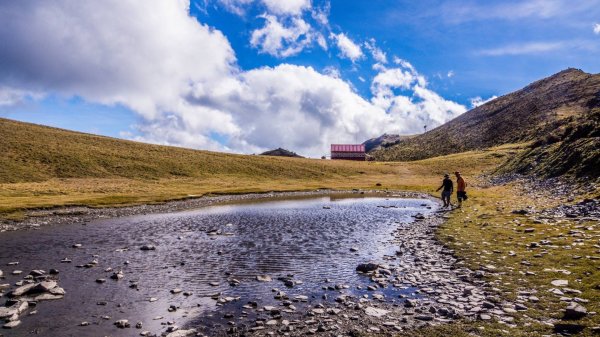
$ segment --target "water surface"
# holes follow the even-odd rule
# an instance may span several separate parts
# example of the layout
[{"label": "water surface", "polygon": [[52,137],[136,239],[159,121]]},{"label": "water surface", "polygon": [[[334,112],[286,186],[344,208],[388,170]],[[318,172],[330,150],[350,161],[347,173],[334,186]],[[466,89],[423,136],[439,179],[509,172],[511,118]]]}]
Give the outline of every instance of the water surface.
[{"label": "water surface", "polygon": [[[60,269],[59,284],[68,292],[63,300],[39,303],[36,315],[22,317],[22,325],[15,330],[1,331],[6,336],[23,336],[35,333],[46,336],[127,336],[138,333],[134,329],[118,330],[113,325],[114,320],[127,319],[133,324],[141,320],[145,329],[157,333],[164,331],[166,321],[172,321],[181,326],[192,321],[209,325],[218,324],[223,312],[239,313],[240,306],[250,301],[257,301],[261,306],[279,304],[273,297],[273,288],[281,289],[291,296],[308,295],[311,302],[322,300],[323,286],[341,284],[350,286],[349,292],[361,294],[370,281],[354,271],[358,263],[381,259],[385,254],[393,254],[396,248],[387,243],[397,226],[405,226],[413,221],[412,215],[431,212],[437,205],[429,200],[354,196],[348,197],[315,197],[299,199],[277,200],[214,206],[190,211],[98,220],[86,225],[76,224],[42,228],[36,231],[1,233],[0,238],[0,267],[6,276],[5,282],[15,283],[21,277],[10,275],[11,270]],[[210,296],[217,293],[223,296],[240,297],[240,301],[220,307]],[[276,277],[292,276],[303,283],[289,289]],[[108,267],[124,271],[125,278],[117,282],[110,279],[111,272],[104,272]],[[389,299],[402,292],[411,291],[391,287],[383,291]],[[274,281],[265,283],[256,281],[256,275],[270,275]],[[156,245],[156,251],[142,251],[138,248],[145,244]],[[76,268],[94,260],[99,263],[94,268]],[[180,288],[192,296],[169,293],[173,288]],[[180,307],[175,313],[166,311],[171,304]],[[99,278],[107,278],[106,284],[99,284],[94,281]],[[231,278],[242,282],[237,286],[230,286]],[[9,261],[20,261],[18,266],[6,266]],[[72,259],[70,265],[59,261],[66,257]],[[78,327],[82,321],[91,322],[90,326]],[[84,246],[78,249],[72,248],[76,242]],[[129,287],[133,281],[138,284],[137,289]],[[152,297],[159,299],[151,304],[148,300]],[[102,316],[111,316],[106,321]]]}]

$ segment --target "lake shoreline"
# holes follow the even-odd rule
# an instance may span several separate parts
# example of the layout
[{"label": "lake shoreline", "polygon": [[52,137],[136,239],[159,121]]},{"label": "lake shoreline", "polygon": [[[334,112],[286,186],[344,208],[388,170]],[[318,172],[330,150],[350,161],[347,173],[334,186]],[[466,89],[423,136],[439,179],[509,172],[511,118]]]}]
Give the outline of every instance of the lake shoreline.
[{"label": "lake shoreline", "polygon": [[259,201],[269,199],[322,196],[331,195],[350,195],[354,196],[367,195],[391,195],[404,198],[421,198],[430,199],[434,197],[426,193],[410,191],[390,190],[342,190],[320,189],[309,191],[294,191],[236,194],[218,194],[199,196],[193,196],[183,199],[151,204],[131,205],[119,207],[103,207],[73,206],[33,209],[25,212],[25,218],[21,220],[0,220],[0,233],[21,230],[35,230],[41,227],[75,223],[80,223],[84,225],[95,220],[125,217],[131,216],[185,211],[222,204]]}]

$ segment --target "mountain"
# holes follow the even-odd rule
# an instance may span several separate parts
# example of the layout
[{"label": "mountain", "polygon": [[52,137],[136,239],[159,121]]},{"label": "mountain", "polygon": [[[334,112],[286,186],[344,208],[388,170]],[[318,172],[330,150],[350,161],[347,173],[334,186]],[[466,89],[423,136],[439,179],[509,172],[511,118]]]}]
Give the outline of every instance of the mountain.
[{"label": "mountain", "polygon": [[260,154],[260,155],[271,156],[291,157],[301,158],[305,158],[293,152],[282,148],[278,148],[276,149],[267,151]]},{"label": "mountain", "polygon": [[395,134],[382,134],[384,135],[374,138],[372,138],[364,142],[366,153],[370,153],[372,151],[377,150],[381,148],[387,148],[397,144],[402,140],[413,136],[403,136]]},{"label": "mountain", "polygon": [[491,147],[511,143],[530,143],[529,148],[501,168],[505,172],[533,173],[543,176],[556,176],[564,174],[572,174],[576,176],[599,176],[600,149],[600,74],[589,74],[577,69],[570,68],[531,84],[522,89],[498,98],[471,110],[443,125],[426,133],[410,138],[401,140],[398,144],[374,151],[371,155],[377,160],[386,161],[395,161],[418,160],[443,155]]}]

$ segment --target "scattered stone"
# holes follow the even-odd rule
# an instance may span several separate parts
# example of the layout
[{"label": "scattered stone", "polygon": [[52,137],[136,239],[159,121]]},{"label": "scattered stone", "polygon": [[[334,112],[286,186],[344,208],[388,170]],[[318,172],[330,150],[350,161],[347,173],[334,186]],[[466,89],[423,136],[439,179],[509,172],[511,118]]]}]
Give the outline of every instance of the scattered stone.
[{"label": "scattered stone", "polygon": [[367,307],[364,312],[365,312],[366,315],[375,317],[379,318],[384,316],[388,314],[390,312],[388,311],[383,309],[372,307]]},{"label": "scattered stone", "polygon": [[363,263],[365,264],[360,264],[356,267],[356,271],[362,272],[365,273],[377,270],[379,267],[379,265],[374,263]]},{"label": "scattered stone", "polygon": [[123,320],[118,320],[115,322],[114,323],[115,326],[122,329],[128,328],[130,327],[130,323],[125,319],[121,319]]},{"label": "scattered stone", "polygon": [[571,303],[565,310],[565,311],[563,319],[568,320],[577,320],[582,318],[588,315],[588,312],[586,308],[579,304],[575,303]]},{"label": "scattered stone", "polygon": [[551,281],[551,283],[553,286],[560,287],[568,286],[569,283],[568,280],[564,280],[560,279],[559,280],[555,280]]},{"label": "scattered stone", "polygon": [[156,250],[156,247],[153,245],[144,245],[140,247],[140,250],[145,251],[151,251]]},{"label": "scattered stone", "polygon": [[272,280],[272,278],[270,276],[266,275],[257,275],[256,278],[257,281],[262,282],[271,282]]}]

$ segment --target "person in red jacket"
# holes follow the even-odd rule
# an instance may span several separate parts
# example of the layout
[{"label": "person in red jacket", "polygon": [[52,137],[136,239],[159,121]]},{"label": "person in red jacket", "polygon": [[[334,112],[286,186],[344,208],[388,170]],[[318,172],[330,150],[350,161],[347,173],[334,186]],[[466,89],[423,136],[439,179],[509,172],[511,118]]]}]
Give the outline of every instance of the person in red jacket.
[{"label": "person in red jacket", "polygon": [[462,201],[466,200],[467,199],[466,188],[467,185],[465,181],[461,175],[460,172],[456,171],[455,173],[457,180],[457,190],[458,208],[462,207]]}]

